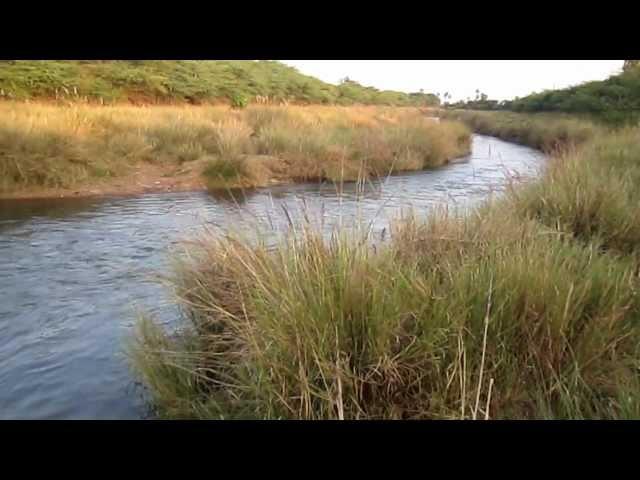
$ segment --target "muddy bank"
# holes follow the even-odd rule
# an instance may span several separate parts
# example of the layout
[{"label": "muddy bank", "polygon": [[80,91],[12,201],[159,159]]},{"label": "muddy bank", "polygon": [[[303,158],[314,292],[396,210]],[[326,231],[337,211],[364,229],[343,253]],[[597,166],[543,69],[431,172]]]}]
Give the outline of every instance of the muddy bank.
[{"label": "muddy bank", "polygon": [[202,174],[204,163],[198,161],[181,166],[169,165],[155,165],[147,163],[136,165],[128,175],[70,188],[45,188],[29,189],[8,193],[0,193],[0,199],[36,199],[76,197],[81,198],[87,197],[116,195],[121,196],[136,195],[144,193],[163,192],[197,191],[206,189],[206,184]]},{"label": "muddy bank", "polygon": [[[253,171],[261,172],[267,168],[268,173],[256,184],[231,183],[211,186],[203,174],[206,164],[206,159],[186,163],[181,166],[144,163],[135,166],[128,175],[77,186],[73,188],[34,188],[11,192],[0,192],[0,200],[71,198],[85,198],[107,196],[130,196],[148,193],[201,191],[267,187],[271,186],[299,184],[313,182],[315,179],[303,179],[289,178],[282,162],[274,157],[254,155],[247,157],[247,161]],[[466,161],[468,156],[464,155],[446,161],[442,166]],[[390,175],[396,175],[416,170],[398,170]],[[320,184],[324,179],[318,178],[314,181]],[[277,168],[272,165],[278,163]]]}]

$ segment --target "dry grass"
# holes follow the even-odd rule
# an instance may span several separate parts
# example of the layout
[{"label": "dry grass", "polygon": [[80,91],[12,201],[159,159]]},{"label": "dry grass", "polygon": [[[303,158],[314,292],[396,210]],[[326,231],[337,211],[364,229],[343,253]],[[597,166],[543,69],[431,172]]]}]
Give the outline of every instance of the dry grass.
[{"label": "dry grass", "polygon": [[481,134],[490,135],[543,150],[548,153],[554,153],[561,149],[580,145],[594,138],[607,135],[609,130],[590,121],[561,114],[542,113],[538,114],[525,114],[509,112],[499,112],[456,110],[451,111],[441,110],[440,114],[445,118],[458,120],[464,122],[474,131]]},{"label": "dry grass", "polygon": [[140,323],[132,353],[135,367],[149,387],[160,415],[175,418],[414,419],[619,419],[640,418],[640,322],[637,191],[634,187],[640,179],[638,129],[592,140],[555,158],[542,180],[462,217],[441,213],[422,219],[412,216],[397,220],[389,242],[374,244],[360,233],[336,232],[330,239],[307,226],[284,234],[275,246],[261,237],[210,235],[186,246],[186,255],[178,258],[173,282],[188,323],[181,335],[171,337],[147,318]]},{"label": "dry grass", "polygon": [[369,242],[337,233],[331,240],[309,229],[283,237],[276,247],[234,236],[205,238],[189,247],[189,257],[178,265],[175,287],[192,327],[173,339],[147,319],[140,324],[133,352],[135,364],[149,387],[161,415],[176,418],[410,419],[545,418],[619,418],[640,413],[640,395],[627,396],[638,384],[638,317],[637,284],[632,263],[549,234],[535,222],[497,214],[463,219],[441,216],[422,222],[407,218],[397,227],[391,244],[372,249]]},{"label": "dry grass", "polygon": [[469,151],[470,133],[463,125],[454,122],[432,123],[418,109],[382,107],[253,107],[240,111],[222,107],[137,107],[125,106],[103,107],[82,105],[60,106],[2,102],[0,106],[0,193],[38,187],[76,187],[111,178],[126,176],[133,166],[145,162],[163,165],[175,165],[200,160],[208,164],[205,173],[212,186],[223,187],[264,185],[274,181],[317,180],[354,180],[360,177],[385,175],[397,170],[412,170],[437,166]]},{"label": "dry grass", "polygon": [[597,244],[601,249],[612,250],[626,254],[638,253],[640,245],[640,212],[637,207],[640,203],[640,192],[637,187],[640,180],[640,137],[638,129],[626,129],[606,136],[577,150],[572,150],[553,159],[543,181],[511,192],[511,208],[528,218],[533,218],[555,230],[585,242]]}]

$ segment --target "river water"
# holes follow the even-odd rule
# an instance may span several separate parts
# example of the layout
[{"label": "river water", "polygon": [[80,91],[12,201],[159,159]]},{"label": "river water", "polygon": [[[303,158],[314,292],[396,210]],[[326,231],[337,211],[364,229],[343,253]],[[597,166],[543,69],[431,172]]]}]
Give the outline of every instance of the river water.
[{"label": "river water", "polygon": [[137,419],[149,416],[142,389],[133,379],[123,350],[139,311],[149,312],[170,329],[179,317],[168,291],[153,276],[168,271],[168,253],[174,245],[208,225],[233,228],[266,220],[277,227],[287,225],[283,207],[290,212],[320,211],[327,229],[340,222],[352,226],[354,217],[373,221],[375,229],[384,229],[389,219],[408,207],[422,213],[435,205],[468,206],[502,189],[514,174],[527,178],[537,175],[545,157],[540,152],[490,137],[474,135],[472,153],[460,161],[435,170],[396,175],[362,188],[350,183],[339,190],[334,185],[301,184],[260,189],[241,196],[213,196],[205,192],[163,193],[118,198],[0,201],[0,419]]}]

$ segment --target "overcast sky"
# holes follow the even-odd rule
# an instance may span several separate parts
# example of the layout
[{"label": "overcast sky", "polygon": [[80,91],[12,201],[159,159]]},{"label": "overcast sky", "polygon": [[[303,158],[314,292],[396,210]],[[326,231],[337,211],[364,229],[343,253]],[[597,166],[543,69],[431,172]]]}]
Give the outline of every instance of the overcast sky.
[{"label": "overcast sky", "polygon": [[416,92],[422,88],[426,92],[442,94],[447,91],[457,100],[475,96],[476,88],[488,95],[490,99],[504,100],[546,89],[561,88],[593,80],[601,80],[622,70],[623,60],[482,60],[465,61],[457,60],[422,60],[416,61],[384,60],[370,61],[356,60],[352,61],[344,60],[285,60],[284,63],[295,67],[301,72],[334,84],[346,76],[366,86],[372,86],[382,90],[394,90],[408,92]]}]

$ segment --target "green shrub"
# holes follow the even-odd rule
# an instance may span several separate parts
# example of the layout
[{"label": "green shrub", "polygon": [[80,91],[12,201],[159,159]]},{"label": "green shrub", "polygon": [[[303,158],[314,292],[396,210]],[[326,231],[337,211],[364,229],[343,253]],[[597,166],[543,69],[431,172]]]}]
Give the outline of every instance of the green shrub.
[{"label": "green shrub", "polygon": [[241,94],[234,94],[231,98],[231,104],[232,108],[238,109],[242,109],[248,106],[249,101],[247,97]]},{"label": "green shrub", "polygon": [[12,99],[46,99],[63,97],[67,100],[77,101],[84,99],[100,102],[134,101],[138,103],[182,102],[196,104],[230,100],[234,108],[244,108],[249,101],[257,96],[268,97],[272,100],[284,99],[307,104],[389,104],[399,106],[429,106],[438,104],[438,98],[432,94],[424,93],[383,92],[352,82],[345,86],[336,86],[298,72],[295,68],[276,61],[87,61],[20,61],[0,62],[0,97]]}]

